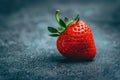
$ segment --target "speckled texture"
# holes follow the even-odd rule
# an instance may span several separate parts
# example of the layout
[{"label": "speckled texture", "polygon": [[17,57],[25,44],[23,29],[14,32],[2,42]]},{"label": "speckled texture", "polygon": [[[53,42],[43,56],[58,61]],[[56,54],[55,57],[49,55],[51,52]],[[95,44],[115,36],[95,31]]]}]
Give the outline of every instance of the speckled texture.
[{"label": "speckled texture", "polygon": [[[119,80],[120,78],[120,37],[119,39],[120,29],[120,9],[119,0],[114,1],[114,0],[109,1],[109,0],[103,1],[105,0],[98,1],[92,0],[87,2],[87,0],[83,1],[75,0],[73,1],[71,0],[63,2],[65,0],[59,1],[51,1],[47,2],[46,0],[43,2],[38,0],[34,0],[34,2],[27,0],[24,4],[23,0],[11,0],[14,1],[8,4],[10,5],[6,6],[5,4],[10,0],[0,0],[0,4],[4,4],[0,6],[0,80]],[[93,31],[94,36],[96,45],[97,47],[97,54],[96,58],[92,61],[84,61],[72,60],[66,59],[60,55],[56,48],[56,38],[52,38],[48,36],[47,26],[50,25],[57,26],[54,16],[54,11],[59,8],[61,11],[61,17],[68,16],[68,17],[75,16],[79,13],[81,15],[81,19],[89,24]],[[11,5],[12,5],[12,7],[8,7]]]}]

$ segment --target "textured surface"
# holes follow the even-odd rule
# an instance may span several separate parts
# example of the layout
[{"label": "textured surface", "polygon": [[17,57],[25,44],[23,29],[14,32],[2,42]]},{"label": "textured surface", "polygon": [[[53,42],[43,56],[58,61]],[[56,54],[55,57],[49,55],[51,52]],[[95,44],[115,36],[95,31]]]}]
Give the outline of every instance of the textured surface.
[{"label": "textured surface", "polygon": [[[0,3],[0,58],[0,80],[119,80],[120,78],[120,37],[119,39],[120,29],[120,9],[119,0],[114,1],[114,0],[108,1],[110,0],[102,0],[98,2],[94,0],[91,0],[92,2],[83,1],[75,0],[74,1],[70,0],[68,4],[67,0],[65,2],[61,2],[65,0],[53,2],[47,2],[46,0],[43,2],[36,0],[28,2],[30,0],[25,0],[25,2],[21,2],[24,0],[12,0],[12,2],[9,2],[9,0],[1,0]],[[71,16],[75,16],[79,13],[81,15],[81,19],[89,24],[93,31],[94,36],[97,48],[97,54],[96,58],[92,61],[84,61],[70,60],[66,59],[60,55],[56,48],[55,41],[56,43],[56,38],[52,38],[48,36],[47,26],[50,25],[57,26],[57,25],[54,18],[54,11],[59,8],[61,11],[61,17],[67,16],[71,18]]]}]

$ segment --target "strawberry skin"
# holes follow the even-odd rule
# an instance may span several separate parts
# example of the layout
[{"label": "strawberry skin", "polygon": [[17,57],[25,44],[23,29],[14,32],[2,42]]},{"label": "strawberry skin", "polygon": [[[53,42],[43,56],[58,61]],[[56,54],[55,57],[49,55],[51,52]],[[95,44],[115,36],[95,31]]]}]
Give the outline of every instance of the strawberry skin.
[{"label": "strawberry skin", "polygon": [[69,20],[66,16],[63,21],[61,18],[59,18],[58,14],[60,10],[56,10],[55,15],[56,20],[59,25],[59,27],[57,29],[53,27],[49,26],[48,27],[48,31],[51,33],[50,36],[55,37],[59,36],[58,37],[58,38],[56,42],[56,45],[59,52],[64,56],[69,58],[84,59],[91,60],[95,57],[96,53],[96,48],[93,36],[92,31],[88,25],[89,24],[87,24],[81,20],[79,19],[79,15],[76,16],[78,17],[71,19],[73,20]]},{"label": "strawberry skin", "polygon": [[90,59],[90,60],[94,58],[96,54],[96,49],[93,37],[92,32],[90,28],[86,23],[82,21],[78,21],[78,22],[71,24],[69,26],[58,38],[56,43],[57,47],[57,48],[62,55],[66,57],[76,58],[81,59]]}]

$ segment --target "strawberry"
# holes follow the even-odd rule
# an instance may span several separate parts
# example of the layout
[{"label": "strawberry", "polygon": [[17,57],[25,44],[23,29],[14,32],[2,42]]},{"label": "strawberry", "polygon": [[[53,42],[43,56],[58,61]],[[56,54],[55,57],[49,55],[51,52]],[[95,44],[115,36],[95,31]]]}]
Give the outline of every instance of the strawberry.
[{"label": "strawberry", "polygon": [[71,19],[73,20],[68,21],[70,20],[66,17],[64,18],[64,22],[61,18],[60,20],[58,13],[59,15],[59,10],[56,10],[55,17],[60,27],[58,27],[58,29],[48,26],[49,33],[50,32],[53,34],[50,34],[50,36],[55,37],[59,36],[58,37],[57,41],[56,43],[58,51],[64,56],[69,58],[84,59],[92,60],[95,57],[96,53],[96,47],[94,41],[94,40],[91,29],[90,28],[86,23],[79,19],[79,15],[76,16],[78,17]]}]

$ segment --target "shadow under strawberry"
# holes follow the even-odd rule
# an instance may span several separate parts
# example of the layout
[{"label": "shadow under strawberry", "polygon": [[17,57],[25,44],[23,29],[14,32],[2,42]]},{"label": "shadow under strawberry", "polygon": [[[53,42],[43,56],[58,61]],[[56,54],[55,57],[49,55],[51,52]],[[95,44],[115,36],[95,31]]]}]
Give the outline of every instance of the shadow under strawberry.
[{"label": "shadow under strawberry", "polygon": [[55,57],[57,56],[53,57],[53,56],[49,59],[53,62],[64,63],[87,63],[94,62],[94,59],[90,60],[86,59],[81,59],[71,58],[69,57],[70,58],[66,57],[62,58],[64,57]]}]

